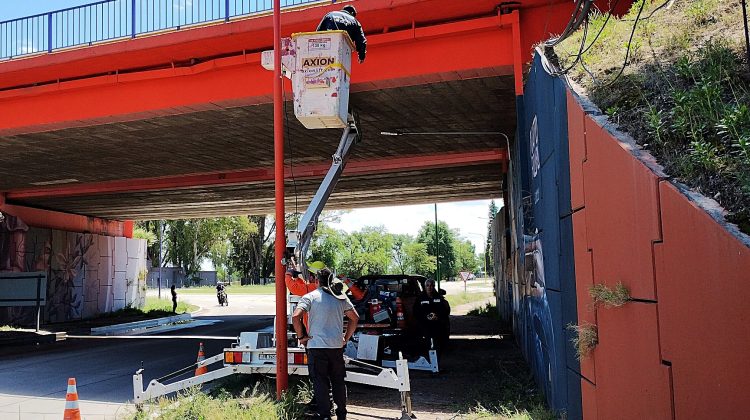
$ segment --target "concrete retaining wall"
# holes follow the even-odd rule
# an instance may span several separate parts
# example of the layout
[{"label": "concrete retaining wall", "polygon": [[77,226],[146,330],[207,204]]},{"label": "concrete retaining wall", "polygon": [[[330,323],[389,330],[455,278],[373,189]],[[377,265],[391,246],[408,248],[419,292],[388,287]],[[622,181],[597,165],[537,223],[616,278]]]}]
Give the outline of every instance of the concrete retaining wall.
[{"label": "concrete retaining wall", "polygon": [[[750,341],[750,288],[750,238],[724,222],[719,205],[671,181],[649,154],[639,149],[631,138],[618,132],[597,108],[571,91],[562,81],[547,74],[536,56],[522,97],[518,98],[518,132],[511,146],[511,160],[506,182],[508,203],[493,229],[495,268],[498,278],[498,303],[501,314],[511,309],[513,328],[520,346],[549,405],[571,419],[744,419],[750,415],[747,398],[750,382],[750,365],[746,362]],[[588,290],[597,283],[613,287],[620,281],[629,289],[633,300],[617,308],[595,308]],[[599,343],[590,355],[576,361],[569,325],[586,323],[597,326]]]},{"label": "concrete retaining wall", "polygon": [[[747,238],[723,222],[708,199],[687,193],[669,181],[649,155],[639,150],[631,139],[619,133],[586,102],[568,93],[571,180],[576,278],[579,293],[578,318],[598,325],[599,345],[581,364],[584,415],[585,419],[646,418],[665,419],[744,418],[748,417],[747,397],[750,386],[750,366],[746,362],[750,341],[749,307],[750,292],[744,285],[750,278],[750,249]],[[613,286],[618,282],[625,283],[635,301],[618,308],[593,308],[587,289],[594,284]]]},{"label": "concrete retaining wall", "polygon": [[[0,229],[0,271],[44,271],[48,272],[47,291],[47,304],[43,312],[43,322],[52,323],[93,317],[101,313],[116,311],[127,306],[141,307],[145,302],[146,256],[146,240],[67,232],[29,227],[13,216],[7,216]],[[1,308],[0,313],[0,324],[35,325],[36,314],[33,308]]]}]

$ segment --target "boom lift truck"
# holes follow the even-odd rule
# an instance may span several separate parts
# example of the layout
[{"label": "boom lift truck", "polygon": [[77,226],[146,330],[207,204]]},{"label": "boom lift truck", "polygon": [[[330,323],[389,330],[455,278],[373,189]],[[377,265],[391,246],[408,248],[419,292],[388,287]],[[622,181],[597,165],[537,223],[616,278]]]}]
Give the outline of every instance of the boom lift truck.
[{"label": "boom lift truck", "polygon": [[[237,343],[230,348],[224,349],[222,353],[206,359],[164,377],[152,380],[144,390],[143,385],[143,369],[139,369],[133,377],[134,403],[139,406],[151,399],[238,373],[253,374],[276,374],[276,354],[273,332],[242,332]],[[298,258],[304,263],[304,253],[308,248],[320,214],[340,177],[351,149],[361,138],[355,116],[350,116],[337,150],[333,157],[332,165],[301,220],[301,230],[289,231],[287,254]],[[347,370],[346,381],[399,390],[401,397],[402,419],[414,418],[411,405],[409,370],[407,361],[402,358],[395,362],[395,372],[391,369],[370,364],[345,356]],[[289,374],[308,375],[305,349],[299,347],[294,333],[288,332],[289,346],[288,350]],[[192,370],[223,361],[223,367],[198,376],[170,383],[164,382]],[[362,373],[363,369],[374,373]]]},{"label": "boom lift truck", "polygon": [[[143,386],[143,369],[139,369],[133,377],[134,402],[138,408],[149,400],[237,373],[252,374],[276,374],[276,352],[273,332],[243,332],[233,346],[216,355],[160,378],[151,380],[145,390]],[[303,275],[308,276],[304,259],[321,213],[342,173],[352,147],[362,139],[356,113],[347,113],[342,136],[331,166],[301,220],[297,230],[287,232],[287,256],[296,258],[301,263]],[[399,390],[401,397],[402,419],[415,418],[412,411],[408,362],[401,357],[395,363],[395,370],[370,364],[345,356],[347,370],[346,381]],[[294,333],[287,332],[288,342],[288,374],[308,375],[306,352],[299,345]],[[223,361],[223,367],[197,376],[169,383],[165,383],[192,370],[214,364]],[[341,36],[352,45],[344,31],[329,31],[324,36]],[[326,43],[323,36],[313,34],[317,49]],[[284,41],[289,55],[295,56],[294,42]],[[320,73],[314,82],[319,83]],[[346,92],[348,106],[348,85]]]}]

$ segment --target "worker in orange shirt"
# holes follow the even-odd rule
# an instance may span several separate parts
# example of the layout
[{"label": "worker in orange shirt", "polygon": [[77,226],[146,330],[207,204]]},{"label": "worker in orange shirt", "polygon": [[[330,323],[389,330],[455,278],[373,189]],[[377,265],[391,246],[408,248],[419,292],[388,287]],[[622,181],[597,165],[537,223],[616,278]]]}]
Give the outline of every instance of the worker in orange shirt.
[{"label": "worker in orange shirt", "polygon": [[310,276],[308,280],[303,279],[302,274],[297,268],[296,262],[292,258],[291,261],[287,266],[287,270],[285,276],[285,283],[290,293],[297,296],[303,296],[308,293],[317,289],[318,283],[314,275],[316,273],[321,269],[326,267],[322,261],[315,261],[308,266]]}]

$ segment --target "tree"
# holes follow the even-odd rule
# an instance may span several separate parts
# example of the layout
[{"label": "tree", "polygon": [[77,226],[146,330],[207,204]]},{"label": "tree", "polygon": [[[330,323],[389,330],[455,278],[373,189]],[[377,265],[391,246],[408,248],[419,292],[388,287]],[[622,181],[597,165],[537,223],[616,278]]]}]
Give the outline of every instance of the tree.
[{"label": "tree", "polygon": [[443,279],[455,277],[456,273],[456,257],[454,248],[454,244],[456,235],[448,226],[446,222],[438,221],[438,249],[436,249],[435,236],[435,224],[427,220],[420,229],[417,238],[417,242],[424,244],[426,247],[428,255],[436,256],[439,263],[440,278]]},{"label": "tree", "polygon": [[227,218],[215,218],[211,219],[196,219],[168,221],[165,228],[166,232],[164,242],[166,246],[165,261],[182,268],[186,277],[191,278],[198,272],[202,261],[209,256],[209,252],[216,243],[226,240],[230,231],[231,223]]},{"label": "tree", "polygon": [[329,267],[338,267],[340,256],[344,250],[345,238],[346,234],[321,223],[313,236],[310,247],[310,254],[306,261],[310,262],[319,260],[323,262]]},{"label": "tree", "polygon": [[425,276],[429,276],[433,273],[436,262],[436,258],[428,254],[426,245],[415,241],[404,245],[404,251],[406,258],[407,273],[414,273]]},{"label": "tree", "polygon": [[393,235],[391,274],[418,274],[427,276],[434,273],[435,261],[435,257],[428,255],[426,245],[418,242],[412,236],[399,234],[401,235]]},{"label": "tree", "polygon": [[237,272],[243,284],[253,280],[257,281],[260,274],[260,266],[262,251],[262,247],[260,226],[265,226],[265,216],[243,216],[230,218],[230,230],[228,241],[230,244],[229,252],[227,256],[228,266],[231,272]]},{"label": "tree", "polygon": [[457,239],[454,245],[456,254],[456,267],[458,271],[462,271],[475,272],[479,266],[475,252],[475,246],[468,240],[461,240]]},{"label": "tree", "polygon": [[352,233],[346,236],[344,240],[344,246],[340,262],[340,271],[344,272],[348,275],[355,278],[366,274],[380,274],[387,273],[392,257],[393,237],[386,232],[383,226],[376,227],[365,227],[361,231]]},{"label": "tree", "polygon": [[[489,205],[487,235],[487,241],[485,247],[484,258],[484,262],[488,273],[484,275],[493,276],[494,274],[494,267],[492,259],[492,255],[493,255],[491,247],[492,245],[492,227],[495,218],[498,214],[499,210],[493,199]],[[495,239],[499,241],[499,238]]]}]

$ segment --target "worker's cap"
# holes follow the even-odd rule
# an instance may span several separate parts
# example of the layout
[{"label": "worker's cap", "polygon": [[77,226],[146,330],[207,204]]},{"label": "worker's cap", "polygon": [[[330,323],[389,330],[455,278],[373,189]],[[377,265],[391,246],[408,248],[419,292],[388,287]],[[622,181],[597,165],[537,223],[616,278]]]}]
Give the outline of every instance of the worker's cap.
[{"label": "worker's cap", "polygon": [[326,268],[326,264],[321,261],[314,261],[308,265],[308,269],[311,273],[316,274],[320,270]]},{"label": "worker's cap", "polygon": [[320,288],[325,292],[331,295],[340,300],[345,300],[346,296],[344,290],[344,286],[343,282],[339,279],[329,270],[329,269],[325,268],[318,271],[317,276],[319,280]]},{"label": "worker's cap", "polygon": [[354,17],[356,17],[357,13],[355,7],[350,5],[348,5],[342,8],[343,11],[348,13]]}]

